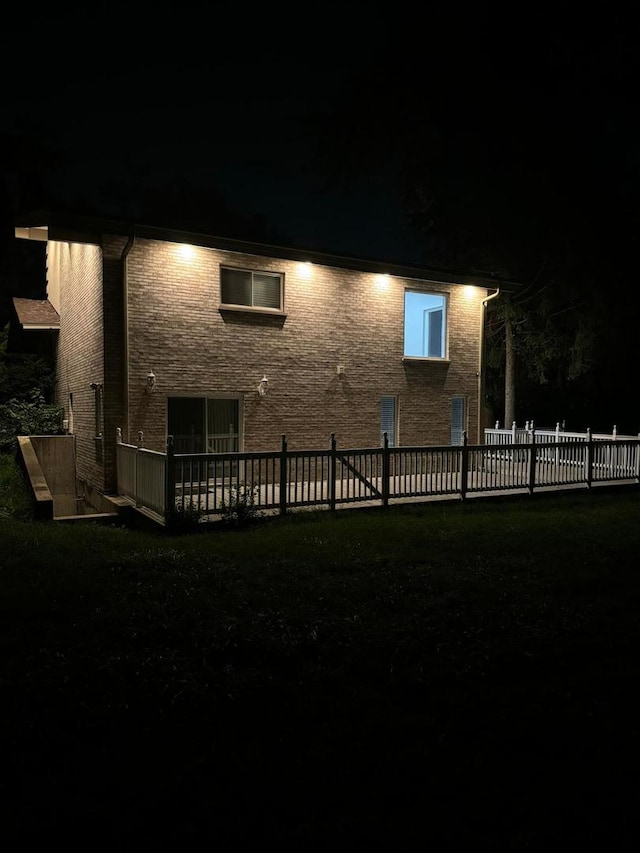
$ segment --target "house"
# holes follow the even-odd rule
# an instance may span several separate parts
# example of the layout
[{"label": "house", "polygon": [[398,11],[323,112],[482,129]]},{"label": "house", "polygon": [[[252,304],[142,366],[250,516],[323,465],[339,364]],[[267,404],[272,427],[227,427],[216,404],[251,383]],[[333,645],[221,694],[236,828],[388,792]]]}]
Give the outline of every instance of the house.
[{"label": "house", "polygon": [[171,434],[176,453],[277,449],[284,433],[291,449],[326,447],[333,432],[341,447],[378,447],[385,431],[392,446],[459,444],[463,431],[480,444],[483,426],[483,319],[486,303],[509,284],[492,279],[448,273],[115,221],[35,213],[16,222],[16,238],[46,241],[46,302],[32,305],[16,301],[17,318],[25,332],[45,323],[56,339],[57,400],[65,412],[65,429],[75,437],[76,476],[81,487],[112,495],[116,487],[116,433],[119,428],[124,441],[162,452]]}]

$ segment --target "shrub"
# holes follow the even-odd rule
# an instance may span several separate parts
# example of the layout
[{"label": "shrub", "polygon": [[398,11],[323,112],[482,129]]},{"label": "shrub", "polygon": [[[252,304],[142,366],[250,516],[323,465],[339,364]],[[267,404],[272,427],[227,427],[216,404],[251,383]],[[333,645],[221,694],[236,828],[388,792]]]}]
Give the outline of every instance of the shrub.
[{"label": "shrub", "polygon": [[223,500],[222,505],[222,519],[224,523],[230,526],[244,526],[256,520],[260,514],[256,505],[256,499],[258,488],[255,484],[239,483],[229,488],[229,496],[227,500]]},{"label": "shrub", "polygon": [[62,426],[63,410],[59,405],[47,403],[41,391],[33,390],[28,398],[24,400],[13,398],[0,405],[0,452],[11,453],[15,452],[18,435],[53,435],[62,433]]},{"label": "shrub", "polygon": [[165,521],[166,529],[170,532],[179,534],[193,532],[199,529],[200,523],[204,515],[204,512],[196,501],[192,500],[187,504],[171,508],[165,512]]}]

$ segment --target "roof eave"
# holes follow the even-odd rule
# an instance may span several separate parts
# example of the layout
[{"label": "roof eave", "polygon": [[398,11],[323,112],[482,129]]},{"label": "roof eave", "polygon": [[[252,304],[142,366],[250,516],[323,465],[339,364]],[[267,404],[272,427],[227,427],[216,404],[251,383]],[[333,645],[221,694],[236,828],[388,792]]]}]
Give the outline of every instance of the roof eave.
[{"label": "roof eave", "polygon": [[119,220],[63,214],[40,210],[17,219],[16,236],[27,239],[46,239],[84,243],[101,244],[105,234],[129,237],[133,236],[220,249],[238,253],[256,255],[317,264],[358,271],[392,275],[416,280],[439,282],[460,285],[471,285],[507,291],[516,291],[522,286],[517,282],[486,275],[470,272],[383,261],[378,259],[353,257],[321,252],[313,249],[269,244],[159,226],[140,224]]}]

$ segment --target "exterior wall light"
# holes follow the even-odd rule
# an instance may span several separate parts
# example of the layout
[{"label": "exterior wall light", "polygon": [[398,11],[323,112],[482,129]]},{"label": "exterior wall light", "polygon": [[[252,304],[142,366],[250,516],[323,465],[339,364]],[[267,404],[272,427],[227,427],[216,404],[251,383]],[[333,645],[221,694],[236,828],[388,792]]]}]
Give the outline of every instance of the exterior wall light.
[{"label": "exterior wall light", "polygon": [[156,383],[156,377],[152,370],[148,374],[146,380],[146,389],[149,394],[154,390]]},{"label": "exterior wall light", "polygon": [[263,377],[260,381],[257,388],[259,396],[265,396],[267,392],[269,381],[264,374]]}]

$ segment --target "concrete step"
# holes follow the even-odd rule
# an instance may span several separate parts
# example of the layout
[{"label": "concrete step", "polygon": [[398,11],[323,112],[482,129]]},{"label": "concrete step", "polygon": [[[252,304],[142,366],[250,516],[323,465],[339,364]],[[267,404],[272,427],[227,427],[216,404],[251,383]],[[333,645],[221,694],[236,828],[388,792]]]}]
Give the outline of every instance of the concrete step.
[{"label": "concrete step", "polygon": [[78,515],[54,516],[53,521],[55,522],[70,523],[84,523],[88,522],[103,523],[109,524],[118,522],[120,519],[119,513],[85,513],[87,514]]}]

